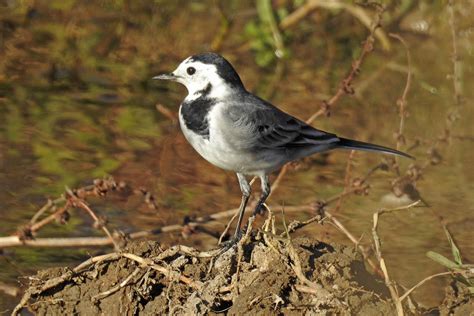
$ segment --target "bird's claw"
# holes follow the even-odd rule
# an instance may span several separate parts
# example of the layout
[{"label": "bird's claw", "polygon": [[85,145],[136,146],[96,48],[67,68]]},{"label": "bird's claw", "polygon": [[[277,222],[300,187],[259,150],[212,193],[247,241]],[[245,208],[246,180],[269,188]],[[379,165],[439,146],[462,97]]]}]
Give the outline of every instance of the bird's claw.
[{"label": "bird's claw", "polygon": [[228,250],[237,245],[240,240],[242,239],[243,235],[243,234],[242,230],[240,230],[236,232],[232,238],[226,241],[221,243],[221,248],[223,253],[224,252]]},{"label": "bird's claw", "polygon": [[262,204],[258,204],[255,209],[254,211],[254,215],[262,215],[264,213],[265,209],[263,203]]}]

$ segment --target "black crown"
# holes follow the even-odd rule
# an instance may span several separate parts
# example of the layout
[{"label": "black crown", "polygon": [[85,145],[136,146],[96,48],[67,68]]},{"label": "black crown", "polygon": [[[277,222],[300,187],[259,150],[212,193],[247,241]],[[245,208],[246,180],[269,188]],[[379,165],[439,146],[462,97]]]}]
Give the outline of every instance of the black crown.
[{"label": "black crown", "polygon": [[197,61],[201,62],[205,64],[211,64],[216,66],[217,71],[218,75],[222,78],[228,83],[234,86],[243,88],[243,84],[239,76],[233,67],[225,58],[218,54],[210,52],[205,52],[207,53],[203,53],[191,56],[190,61]]}]

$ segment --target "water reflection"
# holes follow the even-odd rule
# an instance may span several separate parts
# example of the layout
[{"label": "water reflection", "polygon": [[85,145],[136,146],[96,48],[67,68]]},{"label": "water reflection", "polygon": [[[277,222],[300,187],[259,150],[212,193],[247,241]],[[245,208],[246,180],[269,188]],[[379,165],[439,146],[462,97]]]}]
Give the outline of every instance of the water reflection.
[{"label": "water reflection", "polygon": [[[19,225],[25,224],[45,198],[59,196],[66,186],[75,187],[109,174],[138,186],[147,187],[156,195],[159,212],[140,206],[140,201],[97,203],[100,212],[107,214],[112,227],[129,231],[147,229],[181,221],[184,215],[205,214],[236,207],[240,198],[234,175],[217,169],[200,158],[185,141],[174,121],[155,108],[157,101],[174,114],[185,92],[182,87],[153,83],[148,79],[165,69],[171,69],[186,56],[209,49],[215,33],[201,30],[218,30],[221,26],[220,15],[213,2],[161,1],[136,1],[85,3],[73,1],[38,2],[34,4],[10,1],[0,4],[0,206],[2,217],[1,236],[12,234]],[[441,147],[442,163],[428,168],[416,187],[432,207],[388,216],[383,220],[381,229],[388,264],[394,279],[407,286],[442,268],[424,256],[429,249],[449,255],[449,248],[439,222],[440,215],[446,221],[467,261],[474,260],[473,234],[474,172],[469,163],[472,156],[473,93],[466,85],[473,80],[473,34],[470,30],[469,17],[458,14],[458,44],[463,66],[464,106],[452,130],[453,138]],[[320,10],[284,34],[290,55],[273,99],[283,109],[303,119],[308,117],[316,110],[321,100],[334,93],[358,52],[368,30],[342,12]],[[407,148],[417,140],[420,144],[412,153],[422,162],[431,143],[444,129],[447,111],[453,104],[451,45],[445,6],[414,5],[397,21],[393,12],[388,15],[390,31],[403,31],[412,53],[414,78],[408,100],[409,115],[405,129]],[[329,118],[319,119],[315,126],[349,137],[394,146],[393,134],[399,125],[396,103],[403,90],[407,70],[404,49],[394,42],[390,53],[376,49],[367,60],[355,84],[356,96],[341,99]],[[273,48],[261,26],[253,4],[234,1],[223,8],[232,18],[232,26],[223,43],[222,52],[235,64],[248,88],[263,94],[274,77]],[[326,198],[342,190],[348,152],[338,152],[309,159],[287,175],[284,182],[271,198],[272,204],[299,205]],[[28,275],[38,268],[75,262],[95,250],[58,250],[17,248],[6,250],[0,261],[0,281],[14,283],[18,275]],[[338,214],[352,232],[368,243],[372,211],[382,207],[381,199],[390,192],[393,175],[379,171],[370,181],[370,195],[347,198]],[[97,234],[86,217],[78,214],[65,226],[55,225],[41,232],[41,236],[72,236]],[[380,161],[380,156],[361,153],[356,156],[354,173],[361,176]],[[312,226],[301,232],[347,243],[346,237],[329,227]],[[437,279],[419,292],[428,304],[435,304],[443,294],[439,287],[445,282]],[[198,236],[192,240],[183,241],[180,236],[163,236],[167,242],[200,242],[205,248],[216,242],[209,237]],[[278,14],[282,17],[295,9],[293,4],[284,4]],[[288,214],[289,219],[310,216],[304,214]],[[474,5],[464,1],[464,12]],[[403,170],[410,163],[403,161]]]}]

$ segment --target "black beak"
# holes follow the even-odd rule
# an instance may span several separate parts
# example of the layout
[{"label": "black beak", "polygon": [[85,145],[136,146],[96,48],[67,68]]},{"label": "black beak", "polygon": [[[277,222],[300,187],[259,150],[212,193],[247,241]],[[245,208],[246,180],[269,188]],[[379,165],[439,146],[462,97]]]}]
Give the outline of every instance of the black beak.
[{"label": "black beak", "polygon": [[167,80],[176,81],[178,77],[172,73],[168,73],[170,74],[163,74],[156,76],[151,79],[155,80]]}]

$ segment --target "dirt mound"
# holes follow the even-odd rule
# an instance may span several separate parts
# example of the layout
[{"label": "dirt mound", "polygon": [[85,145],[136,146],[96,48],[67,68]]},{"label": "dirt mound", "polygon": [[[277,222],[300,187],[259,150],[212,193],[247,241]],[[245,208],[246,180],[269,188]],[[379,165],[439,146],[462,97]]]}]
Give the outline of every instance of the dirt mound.
[{"label": "dirt mound", "polygon": [[472,298],[473,296],[466,285],[460,282],[452,281],[450,285],[446,288],[445,299],[437,311],[438,311],[440,315],[474,315],[474,301]]},{"label": "dirt mound", "polygon": [[103,313],[110,314],[144,315],[169,314],[203,314],[224,312],[230,315],[247,313],[256,314],[299,314],[303,313],[336,314],[391,315],[393,310],[382,284],[366,271],[359,254],[349,247],[328,244],[305,238],[274,242],[259,240],[253,240],[240,247],[234,247],[219,255],[199,252],[191,248],[180,246],[164,250],[155,242],[133,242],[120,254],[106,255],[72,270],[62,268],[40,271],[32,280],[28,293],[27,305],[30,311],[38,315],[81,314],[87,315]]}]

